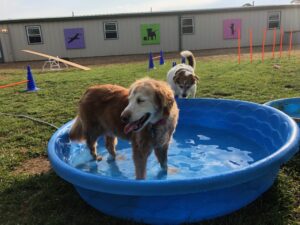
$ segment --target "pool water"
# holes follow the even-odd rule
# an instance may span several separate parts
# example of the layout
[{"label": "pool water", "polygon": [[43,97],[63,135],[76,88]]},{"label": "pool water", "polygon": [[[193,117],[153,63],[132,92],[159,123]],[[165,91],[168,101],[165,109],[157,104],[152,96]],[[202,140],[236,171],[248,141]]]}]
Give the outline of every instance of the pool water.
[{"label": "pool water", "polygon": [[277,108],[286,113],[290,116],[293,117],[300,118],[300,100],[297,101],[299,102],[293,103],[287,103],[281,102],[283,103],[273,106],[276,108]]},{"label": "pool water", "polygon": [[291,98],[279,99],[275,100],[265,103],[265,104],[273,107],[280,110],[288,115],[294,119],[300,128],[300,98],[298,97],[294,97],[296,98]]},{"label": "pool water", "polygon": [[[171,144],[169,148],[168,159],[169,170],[168,174],[164,173],[160,168],[159,164],[153,152],[148,159],[147,168],[147,180],[167,179],[168,180],[206,177],[223,174],[232,171],[241,169],[265,157],[268,153],[265,147],[259,145],[238,134],[218,129],[214,129],[198,126],[182,126],[178,125]],[[87,147],[84,143],[79,143],[71,142],[66,138],[58,138],[59,146],[57,151],[63,151],[63,160],[69,165],[85,172],[118,179],[135,179],[134,172],[134,165],[132,159],[132,152],[130,143],[119,139],[117,147],[117,159],[114,161],[110,160],[109,155],[104,146],[102,137],[98,140],[98,153],[103,156],[103,160],[98,162],[93,159]],[[66,134],[66,131],[61,134]]]}]

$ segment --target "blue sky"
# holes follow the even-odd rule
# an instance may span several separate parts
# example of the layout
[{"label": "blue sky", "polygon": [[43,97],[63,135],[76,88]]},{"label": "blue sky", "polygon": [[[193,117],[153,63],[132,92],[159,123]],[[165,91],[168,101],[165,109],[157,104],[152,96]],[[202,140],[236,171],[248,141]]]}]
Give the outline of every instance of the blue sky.
[{"label": "blue sky", "polygon": [[[245,3],[252,3],[252,0],[248,1],[249,0],[107,0],[47,0],[49,1],[41,0],[0,0],[0,20],[9,19],[25,18],[50,17],[71,16],[73,11],[75,16],[80,15],[109,14],[135,12],[149,12],[152,7],[152,11],[162,11],[176,10],[197,9],[214,8],[233,7],[237,7],[242,5]],[[256,0],[254,5],[289,4],[291,0]]]}]

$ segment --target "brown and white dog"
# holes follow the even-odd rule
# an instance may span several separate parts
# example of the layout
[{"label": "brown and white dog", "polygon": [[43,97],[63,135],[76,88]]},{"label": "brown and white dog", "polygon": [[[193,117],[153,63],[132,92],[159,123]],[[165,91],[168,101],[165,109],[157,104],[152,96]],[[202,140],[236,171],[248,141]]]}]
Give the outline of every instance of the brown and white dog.
[{"label": "brown and white dog", "polygon": [[154,79],[144,78],[133,83],[129,89],[115,85],[101,85],[90,87],[84,94],[79,103],[79,112],[71,129],[69,135],[71,140],[85,140],[95,159],[102,160],[101,156],[97,154],[96,144],[99,136],[104,135],[106,148],[114,160],[116,156],[115,146],[117,142],[117,137],[124,139],[132,140],[133,157],[135,168],[136,179],[144,179],[146,176],[146,169],[147,159],[153,149],[162,169],[167,171],[168,167],[167,162],[167,154],[170,141],[176,127],[178,118],[178,108],[174,98],[173,93],[169,86],[166,82],[153,80]]},{"label": "brown and white dog", "polygon": [[173,91],[175,96],[181,98],[187,98],[190,96],[195,97],[197,87],[197,83],[199,79],[199,78],[196,74],[195,76],[196,61],[191,51],[181,51],[181,56],[186,58],[188,62],[188,66],[187,64],[179,64],[169,70],[167,74],[167,81],[171,87]]}]

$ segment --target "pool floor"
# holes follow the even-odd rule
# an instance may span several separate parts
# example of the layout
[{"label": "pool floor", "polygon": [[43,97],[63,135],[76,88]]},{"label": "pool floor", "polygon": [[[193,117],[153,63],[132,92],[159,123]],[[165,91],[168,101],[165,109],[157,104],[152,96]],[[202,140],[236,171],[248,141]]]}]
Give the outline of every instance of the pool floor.
[{"label": "pool floor", "polygon": [[[153,152],[148,159],[147,168],[147,179],[151,180],[160,179],[181,179],[206,177],[220,174],[243,168],[263,158],[268,154],[264,147],[260,146],[256,143],[234,133],[230,133],[226,131],[196,126],[195,127],[177,126],[177,128],[169,148],[168,159],[169,170],[167,174],[162,172]],[[57,149],[63,153],[61,158],[68,164],[82,171],[108,177],[119,179],[135,179],[134,172],[134,166],[132,158],[132,150],[129,142],[119,139],[117,147],[117,158],[114,162],[109,159],[109,155],[104,147],[103,139],[99,137],[98,146],[98,153],[103,156],[103,160],[98,162],[93,159],[85,143],[81,143],[71,142],[64,138],[57,138],[60,142]],[[67,128],[64,134],[69,131]]]}]

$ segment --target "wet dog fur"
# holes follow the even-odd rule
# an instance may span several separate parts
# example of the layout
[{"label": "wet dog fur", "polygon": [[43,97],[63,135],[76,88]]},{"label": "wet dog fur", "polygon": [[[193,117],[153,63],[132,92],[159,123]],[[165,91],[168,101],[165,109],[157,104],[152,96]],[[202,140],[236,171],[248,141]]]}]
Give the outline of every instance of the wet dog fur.
[{"label": "wet dog fur", "polygon": [[153,80],[154,79],[144,78],[133,83],[129,89],[115,85],[101,85],[90,87],[85,93],[80,100],[78,114],[71,128],[69,135],[71,140],[85,141],[95,159],[102,160],[101,156],[97,154],[96,146],[98,137],[103,135],[105,140],[105,145],[112,159],[116,158],[116,149],[117,137],[129,140],[132,142],[133,157],[136,179],[146,179],[146,169],[147,159],[153,149],[162,169],[166,172],[168,168],[167,161],[167,156],[169,144],[176,127],[178,118],[178,110],[172,90],[166,82]]}]

